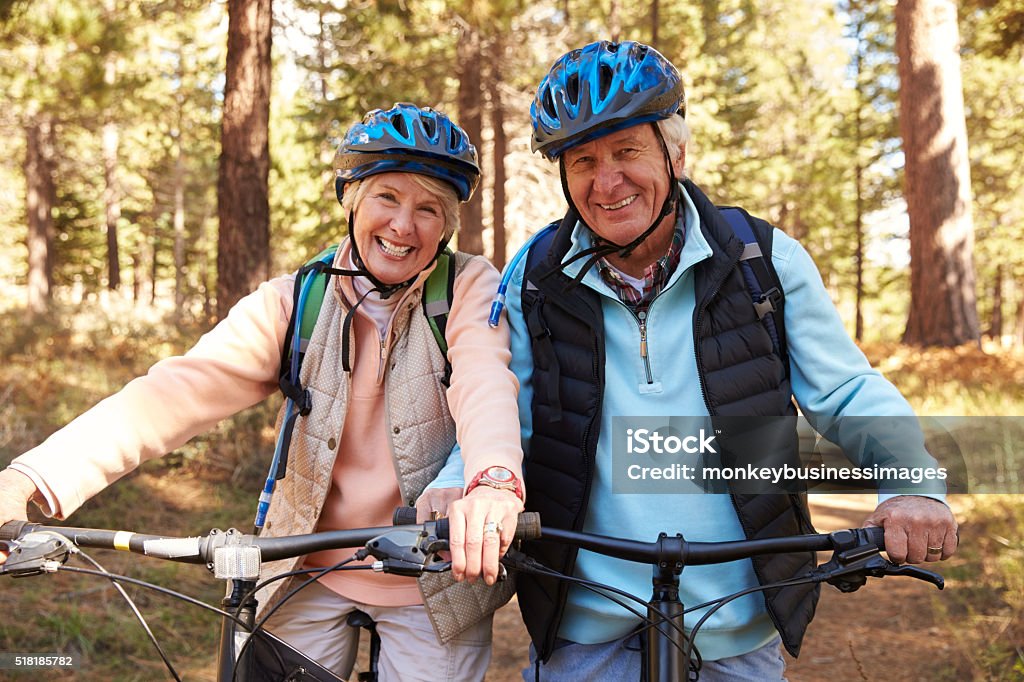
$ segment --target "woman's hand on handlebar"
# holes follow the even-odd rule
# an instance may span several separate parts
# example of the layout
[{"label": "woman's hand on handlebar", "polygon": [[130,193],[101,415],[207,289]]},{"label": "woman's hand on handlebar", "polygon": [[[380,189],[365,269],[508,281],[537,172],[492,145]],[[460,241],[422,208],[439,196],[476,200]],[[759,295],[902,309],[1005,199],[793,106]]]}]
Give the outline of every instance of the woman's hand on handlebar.
[{"label": "woman's hand on handlebar", "polygon": [[[37,492],[36,486],[29,477],[16,470],[8,469],[0,470],[0,525],[9,521],[20,520],[27,520],[27,507],[29,502]],[[7,556],[5,552],[0,551],[0,563],[6,561]]]},{"label": "woman's hand on handlebar", "polygon": [[[497,580],[500,559],[512,543],[516,528],[518,514],[524,510],[524,504],[514,492],[482,486],[478,486],[463,498],[453,503],[449,509],[449,543],[452,555],[452,573],[456,580],[468,579],[471,583],[481,575],[489,586]],[[485,532],[486,528],[493,523],[500,532]]]}]

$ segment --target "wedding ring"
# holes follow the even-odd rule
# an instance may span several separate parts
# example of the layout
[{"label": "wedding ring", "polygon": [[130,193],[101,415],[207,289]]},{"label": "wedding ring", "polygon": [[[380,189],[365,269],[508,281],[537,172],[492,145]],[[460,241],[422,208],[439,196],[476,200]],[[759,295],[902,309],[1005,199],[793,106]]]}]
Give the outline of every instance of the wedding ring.
[{"label": "wedding ring", "polygon": [[934,554],[941,553],[943,548],[941,546],[937,547],[933,547],[929,546],[927,548],[927,553],[930,554]]},{"label": "wedding ring", "polygon": [[444,517],[444,515],[441,511],[437,510],[432,510],[430,514],[431,521],[436,521]]},{"label": "wedding ring", "polygon": [[484,528],[483,530],[484,534],[491,533],[500,533],[502,527],[500,523],[493,521],[488,521],[484,523]]}]

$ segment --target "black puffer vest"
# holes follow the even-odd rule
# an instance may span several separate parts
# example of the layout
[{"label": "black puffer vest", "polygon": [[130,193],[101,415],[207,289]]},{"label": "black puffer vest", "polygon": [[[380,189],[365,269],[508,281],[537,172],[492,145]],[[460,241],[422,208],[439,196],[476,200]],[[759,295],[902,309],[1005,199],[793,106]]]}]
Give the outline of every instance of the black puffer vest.
[{"label": "black puffer vest", "polygon": [[[578,217],[570,214],[561,222],[547,256],[526,275],[537,289],[523,285],[523,312],[531,335],[534,363],[533,434],[524,467],[528,510],[540,512],[544,525],[581,531],[590,493],[601,419],[605,364],[603,317],[599,295],[584,285],[569,287],[570,278],[560,271],[545,277],[540,276],[556,269],[571,246],[571,233]],[[701,230],[715,254],[695,267],[695,347],[703,397],[711,416],[795,416],[786,359],[775,350],[767,330],[757,316],[737,263],[744,246],[708,199],[688,180],[683,186],[697,208]],[[805,504],[798,495],[745,495],[731,489],[731,497],[747,539],[813,532]],[[524,621],[542,661],[550,657],[564,610],[569,582],[520,574],[518,581],[518,597]],[[767,610],[791,655],[797,656],[804,632],[814,613],[819,587],[797,586],[764,592]],[[794,577],[816,565],[812,552],[754,557],[753,563],[760,585]],[[555,543],[529,542],[525,550],[544,564],[564,574],[573,574],[577,550]],[[770,260],[772,229],[768,223],[754,219],[754,230],[766,260]],[[652,537],[659,531],[685,533],[685,529],[651,528]],[[795,439],[795,431],[782,437]]]}]

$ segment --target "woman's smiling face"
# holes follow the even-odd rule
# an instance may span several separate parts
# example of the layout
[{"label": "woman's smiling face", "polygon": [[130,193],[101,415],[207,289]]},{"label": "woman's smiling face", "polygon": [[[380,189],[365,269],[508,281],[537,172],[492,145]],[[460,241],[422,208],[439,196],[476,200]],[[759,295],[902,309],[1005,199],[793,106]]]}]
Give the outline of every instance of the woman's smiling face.
[{"label": "woman's smiling face", "polygon": [[390,172],[374,175],[366,179],[365,193],[355,210],[352,232],[365,267],[379,280],[386,284],[398,284],[413,278],[433,261],[445,229],[446,220],[442,201],[433,193],[420,186],[409,173]]}]

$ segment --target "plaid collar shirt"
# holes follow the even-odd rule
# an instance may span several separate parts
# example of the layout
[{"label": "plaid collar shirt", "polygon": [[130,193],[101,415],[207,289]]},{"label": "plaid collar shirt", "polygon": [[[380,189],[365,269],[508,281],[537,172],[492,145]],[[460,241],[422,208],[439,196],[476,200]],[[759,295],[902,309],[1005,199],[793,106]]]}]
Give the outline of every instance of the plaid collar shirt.
[{"label": "plaid collar shirt", "polygon": [[662,291],[679,263],[686,233],[683,213],[679,212],[671,244],[665,255],[647,267],[642,277],[643,291],[639,291],[624,279],[620,271],[603,258],[598,261],[598,269],[603,280],[617,295],[621,301],[636,312],[645,312],[652,302]]}]

